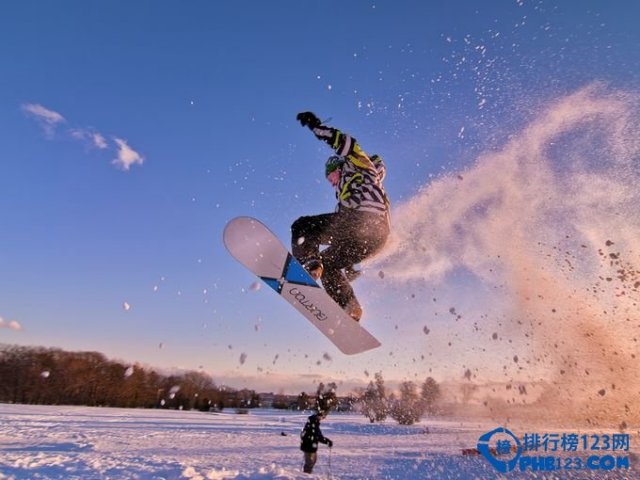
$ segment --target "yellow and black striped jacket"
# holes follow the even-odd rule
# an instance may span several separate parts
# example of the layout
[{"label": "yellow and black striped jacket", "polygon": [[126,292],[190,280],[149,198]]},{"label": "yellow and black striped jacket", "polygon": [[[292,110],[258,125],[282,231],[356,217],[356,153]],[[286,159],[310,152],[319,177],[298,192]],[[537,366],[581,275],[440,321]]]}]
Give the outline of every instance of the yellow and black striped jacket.
[{"label": "yellow and black striped jacket", "polygon": [[341,177],[336,189],[336,197],[338,201],[338,211],[344,208],[374,213],[388,217],[390,205],[382,184],[384,178],[386,174],[386,168],[381,157],[374,155],[370,157],[361,149],[355,138],[332,127],[321,125],[311,130],[315,136],[329,145],[337,154],[345,159],[345,163],[341,168]]}]

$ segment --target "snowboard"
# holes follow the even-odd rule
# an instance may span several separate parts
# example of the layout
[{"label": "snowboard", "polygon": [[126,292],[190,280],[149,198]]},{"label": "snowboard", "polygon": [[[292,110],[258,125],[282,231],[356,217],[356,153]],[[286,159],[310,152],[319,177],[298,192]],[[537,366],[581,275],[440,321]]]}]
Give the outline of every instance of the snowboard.
[{"label": "snowboard", "polygon": [[250,217],[237,217],[228,222],[224,230],[223,239],[226,248],[233,257],[267,284],[315,326],[343,353],[349,355],[358,354],[375,348],[381,345],[379,341],[341,308],[310,275],[275,235],[262,222]]}]

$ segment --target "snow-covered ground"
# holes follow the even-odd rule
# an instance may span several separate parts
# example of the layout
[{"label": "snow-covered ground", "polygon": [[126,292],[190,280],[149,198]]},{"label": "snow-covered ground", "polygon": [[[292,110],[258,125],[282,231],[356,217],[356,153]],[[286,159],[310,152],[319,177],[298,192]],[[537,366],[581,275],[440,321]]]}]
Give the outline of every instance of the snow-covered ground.
[{"label": "snow-covered ground", "polygon": [[301,473],[302,454],[298,449],[300,432],[308,414],[264,410],[252,411],[248,414],[237,414],[231,411],[218,414],[184,411],[12,405],[0,404],[0,480],[17,479],[285,479],[312,478],[359,479],[397,479],[574,478],[623,479],[640,477],[638,466],[638,434],[634,431],[631,437],[631,469],[616,469],[609,471],[571,470],[552,473],[511,473],[500,475],[483,456],[461,456],[461,449],[476,447],[479,436],[498,426],[489,420],[429,419],[410,427],[400,426],[389,420],[381,424],[370,424],[366,418],[353,414],[332,414],[322,423],[323,433],[335,442],[332,451],[321,444],[318,463],[312,476]]}]

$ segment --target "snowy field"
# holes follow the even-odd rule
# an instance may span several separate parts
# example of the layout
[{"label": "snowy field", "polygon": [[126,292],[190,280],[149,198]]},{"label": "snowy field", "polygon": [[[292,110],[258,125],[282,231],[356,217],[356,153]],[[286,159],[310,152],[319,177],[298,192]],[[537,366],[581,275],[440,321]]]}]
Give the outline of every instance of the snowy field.
[{"label": "snowy field", "polygon": [[321,444],[318,463],[312,476],[301,473],[302,454],[298,449],[298,436],[307,414],[262,410],[241,414],[231,412],[218,414],[189,411],[147,410],[11,405],[0,404],[0,479],[288,479],[311,478],[360,479],[472,479],[499,478],[616,479],[639,478],[637,431],[631,437],[631,469],[615,469],[609,472],[584,470],[555,473],[510,473],[501,475],[481,456],[463,456],[460,449],[474,447],[480,435],[497,427],[493,422],[449,419],[427,420],[410,427],[401,427],[390,421],[372,425],[362,416],[351,414],[332,414],[323,423],[323,433],[335,442],[332,451]]}]

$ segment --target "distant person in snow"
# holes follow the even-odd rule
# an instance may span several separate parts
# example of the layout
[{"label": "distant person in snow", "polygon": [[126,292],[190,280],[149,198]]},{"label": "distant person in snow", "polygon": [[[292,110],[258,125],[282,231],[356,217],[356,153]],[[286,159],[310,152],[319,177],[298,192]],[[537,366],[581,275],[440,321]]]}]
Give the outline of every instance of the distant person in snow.
[{"label": "distant person in snow", "polygon": [[300,448],[304,453],[304,465],[303,469],[304,473],[312,473],[314,467],[317,461],[317,451],[319,443],[324,443],[330,448],[332,448],[333,442],[322,434],[320,427],[320,423],[325,415],[320,413],[316,413],[308,417],[308,419],[300,435],[301,437],[301,444]]},{"label": "distant person in snow", "polygon": [[[382,158],[377,155],[368,156],[360,147],[355,138],[335,128],[323,125],[320,119],[312,112],[302,112],[296,116],[303,127],[308,127],[317,138],[327,143],[337,154],[329,157],[325,164],[325,176],[336,190],[337,208],[334,213],[300,217],[292,225],[292,252],[315,280],[321,279],[326,292],[355,320],[359,321],[362,315],[362,309],[349,283],[360,274],[352,267],[380,251],[387,239],[390,231],[389,216],[389,202],[382,185],[386,170]],[[320,253],[320,245],[329,246]]]}]

